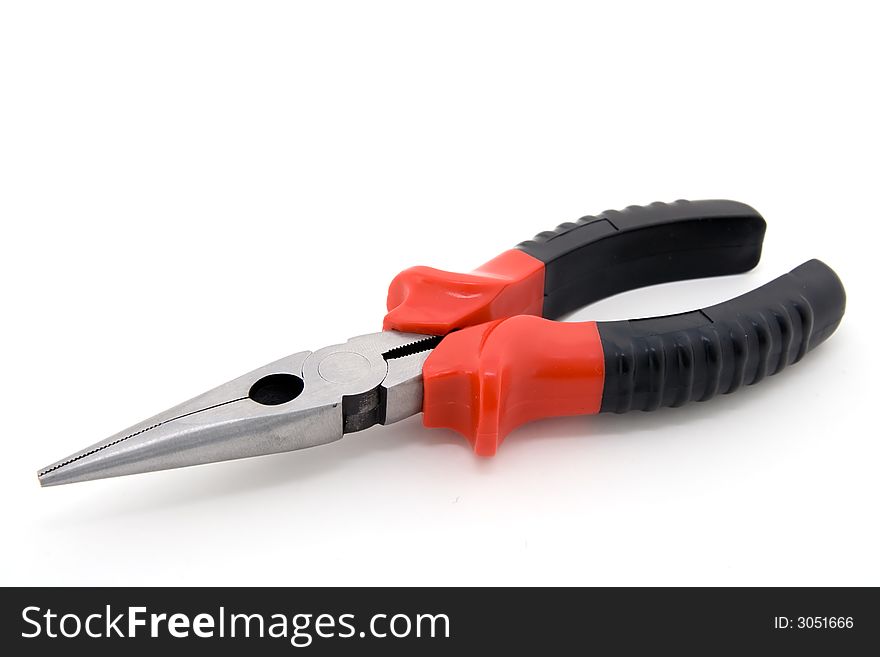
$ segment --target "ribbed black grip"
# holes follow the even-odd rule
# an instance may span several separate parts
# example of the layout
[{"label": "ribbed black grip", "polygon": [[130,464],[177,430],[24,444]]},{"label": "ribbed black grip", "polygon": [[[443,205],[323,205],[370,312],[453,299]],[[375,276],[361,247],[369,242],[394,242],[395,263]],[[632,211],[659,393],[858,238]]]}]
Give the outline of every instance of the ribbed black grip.
[{"label": "ribbed black grip", "polygon": [[620,211],[608,211],[596,216],[587,216],[544,233],[516,247],[545,263],[543,316],[552,320],[583,306],[623,291],[645,286],[680,280],[740,273],[752,268],[759,262],[766,225],[760,214],[748,205],[730,200],[679,201],[672,203],[654,203],[644,207],[632,206]]},{"label": "ribbed black grip", "polygon": [[751,292],[721,304],[683,314],[636,320],[598,323],[605,359],[605,382],[601,411],[622,413],[632,410],[650,411],[662,406],[679,406],[689,401],[702,401],[737,390],[740,386],[753,384],[797,361],[833,333],[844,314],[846,300],[844,288],[834,271],[818,260],[811,260],[773,281]]}]

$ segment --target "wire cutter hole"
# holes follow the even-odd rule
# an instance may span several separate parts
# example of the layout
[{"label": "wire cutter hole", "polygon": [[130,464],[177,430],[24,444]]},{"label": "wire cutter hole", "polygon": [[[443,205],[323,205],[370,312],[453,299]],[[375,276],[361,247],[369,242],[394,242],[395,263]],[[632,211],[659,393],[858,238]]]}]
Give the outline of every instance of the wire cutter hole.
[{"label": "wire cutter hole", "polygon": [[253,384],[248,394],[249,398],[258,403],[265,405],[278,405],[291,401],[300,395],[304,388],[304,382],[300,377],[285,373],[277,373],[263,377]]}]

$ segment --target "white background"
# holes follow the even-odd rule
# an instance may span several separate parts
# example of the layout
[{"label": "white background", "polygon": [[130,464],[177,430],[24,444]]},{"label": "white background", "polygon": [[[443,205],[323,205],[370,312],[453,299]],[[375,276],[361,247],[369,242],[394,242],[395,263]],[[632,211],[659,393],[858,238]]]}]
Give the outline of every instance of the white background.
[{"label": "white background", "polygon": [[[2,584],[839,584],[880,584],[878,513],[877,338],[878,102],[878,15],[871,3],[613,3],[409,2],[239,3],[149,2],[5,2],[0,11],[0,187],[2,318]],[[455,433],[422,428],[419,417],[311,451],[41,490],[36,469],[154,413],[289,352],[330,344],[380,327],[387,284],[399,270],[418,263],[465,272],[538,231],[604,209],[678,198],[733,198],[754,205],[769,221],[763,261],[747,275],[655,287],[621,295],[575,315],[574,319],[612,319],[683,311],[740,294],[816,256],[835,268],[848,288],[849,308],[838,333],[802,363],[759,385],[708,403],[652,413],[543,421],[514,432],[493,459],[477,459]]]}]

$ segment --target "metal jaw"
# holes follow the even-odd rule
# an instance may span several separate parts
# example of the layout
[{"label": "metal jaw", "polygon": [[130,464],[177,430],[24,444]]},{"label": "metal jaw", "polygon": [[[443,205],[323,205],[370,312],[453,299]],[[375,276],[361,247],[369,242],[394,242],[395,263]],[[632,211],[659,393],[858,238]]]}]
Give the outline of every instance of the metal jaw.
[{"label": "metal jaw", "polygon": [[440,337],[389,331],[354,337],[343,344],[327,347],[315,352],[299,352],[258,369],[140,423],[38,471],[40,484],[48,486],[283,452],[329,443],[378,423],[387,425],[422,411],[422,366]]}]

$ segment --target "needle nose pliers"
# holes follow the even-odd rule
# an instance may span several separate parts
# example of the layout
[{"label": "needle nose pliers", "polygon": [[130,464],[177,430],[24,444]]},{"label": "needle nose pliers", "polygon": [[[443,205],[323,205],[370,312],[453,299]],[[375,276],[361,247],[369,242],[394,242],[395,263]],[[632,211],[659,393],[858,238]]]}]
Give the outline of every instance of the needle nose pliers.
[{"label": "needle nose pliers", "polygon": [[300,352],[266,365],[37,471],[40,483],[46,486],[289,451],[328,443],[376,424],[391,424],[422,411],[426,427],[449,427],[464,435],[479,455],[492,456],[507,433],[525,422],[552,416],[652,410],[705,400],[757,382],[797,361],[835,332],[845,310],[845,292],[837,275],[821,261],[811,260],[756,290],[717,305],[671,316],[607,322],[552,322],[575,309],[622,291],[672,281],[747,272],[759,262],[766,225],[761,215],[748,205],[728,200],[662,202],[584,217],[522,243],[466,275],[417,266],[401,272],[390,284],[383,330],[312,352]]}]

